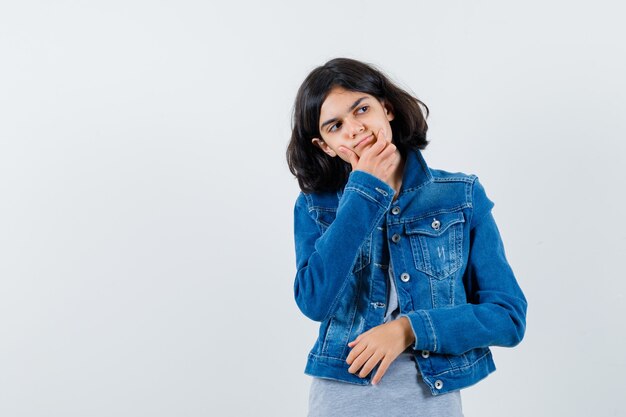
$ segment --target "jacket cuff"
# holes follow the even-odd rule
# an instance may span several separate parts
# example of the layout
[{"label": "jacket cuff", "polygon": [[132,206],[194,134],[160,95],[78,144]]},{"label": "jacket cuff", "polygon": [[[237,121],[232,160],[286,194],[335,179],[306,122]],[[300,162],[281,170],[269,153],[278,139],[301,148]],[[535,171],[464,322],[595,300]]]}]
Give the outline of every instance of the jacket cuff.
[{"label": "jacket cuff", "polygon": [[367,172],[359,170],[355,170],[350,173],[349,177],[344,189],[344,193],[350,191],[359,193],[383,207],[388,208],[395,194],[395,190],[388,184],[377,177]]},{"label": "jacket cuff", "polygon": [[400,314],[399,317],[407,317],[409,320],[415,336],[415,341],[413,347],[416,350],[425,350],[435,352],[437,351],[437,340],[434,327],[428,313],[424,310],[420,310],[416,311],[413,311],[406,314]]}]

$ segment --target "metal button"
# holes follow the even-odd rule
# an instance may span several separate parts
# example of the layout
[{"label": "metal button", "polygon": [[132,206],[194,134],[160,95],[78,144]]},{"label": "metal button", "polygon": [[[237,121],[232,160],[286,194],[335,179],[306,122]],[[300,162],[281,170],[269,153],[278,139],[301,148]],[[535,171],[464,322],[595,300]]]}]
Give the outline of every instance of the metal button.
[{"label": "metal button", "polygon": [[440,227],[440,221],[436,219],[433,219],[433,222],[431,223],[431,227],[436,230],[438,230]]},{"label": "metal button", "polygon": [[397,243],[400,239],[401,238],[399,234],[394,234],[392,237],[392,241],[395,243]]},{"label": "metal button", "polygon": [[407,272],[401,274],[400,279],[404,282],[408,282],[410,280],[410,276]]},{"label": "metal button", "polygon": [[392,214],[396,215],[400,213],[400,207],[396,206],[394,206],[391,211],[392,213]]},{"label": "metal button", "polygon": [[430,352],[426,350],[423,350],[421,354],[423,358],[428,358],[430,356]]},{"label": "metal button", "polygon": [[435,388],[439,390],[442,389],[443,385],[443,382],[440,380],[436,380],[434,386],[435,384]]}]

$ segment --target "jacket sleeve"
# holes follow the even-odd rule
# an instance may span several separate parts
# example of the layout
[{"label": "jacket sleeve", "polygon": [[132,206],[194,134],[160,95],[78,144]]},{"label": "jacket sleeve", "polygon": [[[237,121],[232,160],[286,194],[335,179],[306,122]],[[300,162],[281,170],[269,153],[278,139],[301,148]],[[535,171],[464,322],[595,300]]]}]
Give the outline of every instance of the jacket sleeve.
[{"label": "jacket sleeve", "polygon": [[468,258],[468,264],[463,277],[467,299],[467,304],[441,308],[412,311],[399,316],[406,316],[410,321],[415,337],[414,349],[450,354],[461,354],[473,348],[493,346],[511,347],[517,345],[524,336],[526,324],[527,301],[506,258],[503,242],[491,211],[494,204],[487,196],[482,185],[475,176],[472,188],[472,204],[473,208],[470,223],[470,246]]},{"label": "jacket sleeve", "polygon": [[391,204],[395,190],[385,182],[364,171],[356,170],[351,172],[338,205],[335,218],[323,234],[314,217],[315,213],[310,206],[309,197],[301,192],[295,203],[294,212],[294,233],[297,270],[294,285],[294,294],[297,305],[304,315],[315,321],[324,321],[333,313],[344,293],[350,279],[355,279],[352,269],[362,243],[372,232]]}]

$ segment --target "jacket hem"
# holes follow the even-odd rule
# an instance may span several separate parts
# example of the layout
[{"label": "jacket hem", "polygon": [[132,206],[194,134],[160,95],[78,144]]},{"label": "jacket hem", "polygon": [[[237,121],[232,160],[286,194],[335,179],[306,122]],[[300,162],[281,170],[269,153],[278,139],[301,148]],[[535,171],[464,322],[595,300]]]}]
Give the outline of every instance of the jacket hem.
[{"label": "jacket hem", "polygon": [[[421,358],[418,352],[414,354],[419,365],[417,377],[422,379],[434,396],[462,389],[474,385],[496,370],[492,355],[490,351],[472,363],[460,368],[447,369],[441,372],[433,373],[429,372],[419,363]],[[326,356],[321,356],[310,352],[304,372],[307,376],[329,379],[359,385],[371,385],[371,381],[378,366],[373,369],[366,377],[362,378],[348,371],[349,367],[344,359]],[[442,387],[437,390],[436,385]]]},{"label": "jacket hem", "polygon": [[[432,395],[440,395],[445,393],[459,390],[474,385],[484,379],[490,374],[496,370],[495,364],[490,349],[486,354],[464,367],[448,369],[438,373],[422,372],[422,377],[424,381],[430,388]],[[437,389],[435,385],[439,385],[441,388]]]},{"label": "jacket hem", "polygon": [[349,366],[344,359],[325,356],[321,356],[310,353],[307,362],[304,372],[306,375],[335,380],[360,385],[367,385],[371,384],[372,375],[377,367],[374,368],[366,377],[362,378],[348,371]]}]

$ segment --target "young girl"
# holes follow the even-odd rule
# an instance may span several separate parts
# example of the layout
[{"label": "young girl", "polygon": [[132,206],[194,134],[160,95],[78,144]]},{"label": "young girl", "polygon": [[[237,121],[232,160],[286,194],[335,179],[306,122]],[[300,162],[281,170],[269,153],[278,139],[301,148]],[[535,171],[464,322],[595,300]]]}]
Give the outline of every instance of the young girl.
[{"label": "young girl", "polygon": [[308,356],[304,373],[313,377],[309,399],[309,416],[462,416],[460,390],[483,379],[496,369],[489,346],[516,346],[524,337],[527,302],[506,259],[503,244],[491,210],[494,204],[475,175],[428,168],[421,152],[426,146],[428,108],[421,101],[401,89],[373,66],[352,59],[336,58],[310,72],[300,88],[295,101],[292,135],[287,152],[288,167],[298,180],[301,191],[294,204],[294,228],[297,271],[294,286],[295,301],[304,315],[320,323],[319,335]]}]

